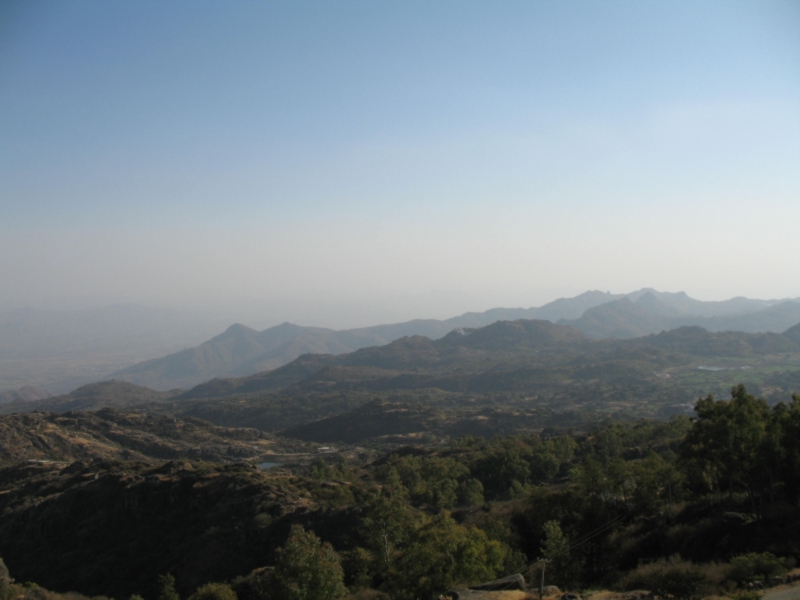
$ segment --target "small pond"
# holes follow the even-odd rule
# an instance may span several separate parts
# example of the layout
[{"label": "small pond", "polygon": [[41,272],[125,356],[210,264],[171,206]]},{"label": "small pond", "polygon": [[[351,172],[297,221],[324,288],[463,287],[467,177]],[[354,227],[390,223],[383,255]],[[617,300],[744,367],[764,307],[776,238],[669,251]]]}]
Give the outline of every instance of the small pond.
[{"label": "small pond", "polygon": [[279,463],[271,462],[263,462],[258,464],[259,469],[264,470],[277,466],[279,466]]}]

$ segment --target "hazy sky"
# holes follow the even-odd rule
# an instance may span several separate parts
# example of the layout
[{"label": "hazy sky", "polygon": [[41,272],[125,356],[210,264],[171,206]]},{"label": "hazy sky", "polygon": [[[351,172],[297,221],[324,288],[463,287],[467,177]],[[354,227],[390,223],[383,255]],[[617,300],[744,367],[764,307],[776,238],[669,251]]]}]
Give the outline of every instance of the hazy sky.
[{"label": "hazy sky", "polygon": [[258,306],[274,319],[343,327],[394,318],[445,316],[495,306],[532,306],[589,289],[625,292],[646,286],[705,299],[800,296],[800,1],[733,1],[365,2],[73,1],[2,2],[0,14],[0,310],[21,306],[84,306],[118,302],[187,307]]}]

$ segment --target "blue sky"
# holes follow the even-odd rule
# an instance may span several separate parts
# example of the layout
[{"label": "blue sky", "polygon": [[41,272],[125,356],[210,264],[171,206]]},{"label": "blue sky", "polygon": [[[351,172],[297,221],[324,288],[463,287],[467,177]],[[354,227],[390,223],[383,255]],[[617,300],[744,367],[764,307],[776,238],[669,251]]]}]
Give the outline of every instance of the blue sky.
[{"label": "blue sky", "polygon": [[[24,305],[85,305],[130,301],[158,305],[227,306],[262,301],[280,322],[285,317],[332,325],[366,324],[370,319],[438,316],[501,305],[530,306],[593,288],[628,291],[645,285],[713,300],[741,294],[766,298],[800,295],[800,1],[704,2],[75,2],[4,2],[0,12],[0,276],[7,283],[0,309]],[[369,307],[383,303],[395,310],[370,317]]]}]

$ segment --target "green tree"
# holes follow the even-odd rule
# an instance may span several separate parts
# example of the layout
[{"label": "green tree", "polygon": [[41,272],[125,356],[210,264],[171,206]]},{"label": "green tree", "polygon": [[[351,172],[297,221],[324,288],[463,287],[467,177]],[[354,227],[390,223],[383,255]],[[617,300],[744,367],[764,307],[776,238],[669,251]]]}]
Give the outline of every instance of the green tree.
[{"label": "green tree", "polygon": [[620,499],[623,503],[627,503],[629,492],[632,487],[632,473],[629,464],[621,458],[615,457],[610,460],[606,468],[606,474],[608,481],[608,486],[612,494]]},{"label": "green tree", "polygon": [[359,532],[367,548],[373,551],[375,555],[380,557],[380,562],[386,569],[393,558],[397,544],[407,538],[414,531],[414,519],[410,512],[408,505],[403,502],[402,498],[392,493],[379,493],[370,493],[362,502],[362,515]]},{"label": "green tree", "polygon": [[777,466],[777,477],[783,482],[785,491],[791,503],[796,504],[800,496],[800,477],[796,474],[800,473],[800,395],[792,394],[792,400],[789,404],[779,403],[773,410],[773,423],[770,431],[772,452],[768,462]]},{"label": "green tree", "polygon": [[545,445],[557,460],[562,463],[571,461],[573,458],[575,449],[577,448],[577,444],[571,436],[565,435],[567,436],[560,436],[547,441]]},{"label": "green tree", "polygon": [[362,547],[356,547],[355,549],[342,553],[342,565],[345,576],[345,582],[349,589],[353,592],[363,589],[372,587],[374,578],[376,560],[372,552]]},{"label": "green tree", "polygon": [[321,457],[311,466],[310,473],[312,478],[318,480],[323,480],[332,479],[334,472],[330,467]]},{"label": "green tree", "polygon": [[632,496],[639,510],[646,512],[651,512],[658,508],[662,503],[667,502],[671,504],[679,493],[682,482],[682,476],[673,465],[664,460],[661,456],[651,451],[645,458],[634,465],[633,472],[635,484]]},{"label": "green tree", "polygon": [[347,591],[343,582],[343,573],[338,556],[329,543],[324,543],[312,532],[306,532],[301,525],[293,525],[288,539],[283,548],[279,549],[275,568],[272,577],[273,596],[279,600],[337,600],[345,595]]},{"label": "green tree", "polygon": [[736,487],[742,487],[752,495],[761,480],[761,470],[763,466],[763,449],[770,412],[769,408],[764,400],[757,399],[748,393],[744,385],[740,384],[733,388],[730,401],[717,401],[710,395],[696,403],[695,408],[698,417],[687,435],[681,448],[682,457],[689,467],[701,474],[703,479],[719,492],[724,488],[732,495]]},{"label": "green tree", "polygon": [[484,492],[483,487],[479,480],[471,478],[462,482],[457,489],[459,504],[463,506],[473,506],[482,505],[484,502]]},{"label": "green tree", "polygon": [[596,460],[591,457],[587,457],[582,463],[573,469],[570,474],[572,478],[578,485],[583,494],[590,497],[604,497],[608,489],[608,482],[601,464]]},{"label": "green tree", "polygon": [[575,582],[577,575],[576,562],[570,557],[570,544],[557,521],[551,520],[544,524],[545,539],[540,549],[542,556],[551,562],[545,567],[550,579],[555,581],[562,586],[571,585]]},{"label": "green tree", "polygon": [[470,585],[495,578],[503,563],[505,550],[500,542],[489,540],[485,533],[477,528],[467,528],[456,523],[445,511],[417,529],[393,567],[386,585],[394,597],[403,600],[428,599],[436,597],[457,584]]},{"label": "green tree", "polygon": [[160,591],[158,600],[180,600],[180,597],[175,587],[175,579],[173,575],[168,573],[164,575],[159,575],[159,581]]}]

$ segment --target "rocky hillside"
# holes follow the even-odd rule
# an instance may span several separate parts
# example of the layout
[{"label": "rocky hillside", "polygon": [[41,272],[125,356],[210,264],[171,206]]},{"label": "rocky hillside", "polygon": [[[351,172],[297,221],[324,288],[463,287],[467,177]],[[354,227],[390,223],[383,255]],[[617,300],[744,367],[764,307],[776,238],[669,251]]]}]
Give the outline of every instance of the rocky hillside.
[{"label": "rocky hillside", "polygon": [[82,411],[96,410],[106,407],[122,408],[154,402],[164,402],[180,394],[181,390],[162,392],[125,382],[112,380],[85,385],[67,394],[39,399],[24,400],[20,398],[0,406],[0,413],[10,413],[23,411],[42,410],[53,412],[64,412],[73,410]]},{"label": "rocky hillside", "polygon": [[71,412],[60,414],[41,412],[8,415],[0,417],[0,466],[33,461],[71,462],[77,460],[134,460],[146,462],[174,459],[203,460],[225,462],[249,459],[269,453],[295,451],[302,446],[289,440],[280,440],[255,429],[219,427],[198,419],[148,415],[142,412],[103,409],[95,413]]},{"label": "rocky hillside", "polygon": [[80,462],[69,464],[24,464],[0,470],[0,552],[13,575],[20,581],[34,581],[46,588],[62,592],[77,589],[86,594],[125,598],[133,594],[157,598],[157,576],[170,572],[180,581],[180,592],[185,595],[208,581],[224,581],[268,563],[275,548],[285,540],[292,514],[305,512],[311,501],[286,488],[287,480],[274,478],[248,465],[210,466],[173,461],[156,467],[139,463],[110,461]]}]

